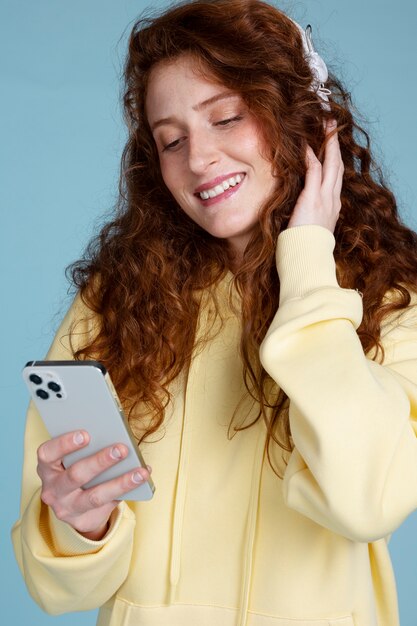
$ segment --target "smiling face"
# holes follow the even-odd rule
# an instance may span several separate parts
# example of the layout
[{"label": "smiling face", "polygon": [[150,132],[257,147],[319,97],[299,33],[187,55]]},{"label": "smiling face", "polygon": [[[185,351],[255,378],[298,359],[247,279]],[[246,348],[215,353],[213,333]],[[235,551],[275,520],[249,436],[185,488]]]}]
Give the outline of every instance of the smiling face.
[{"label": "smiling face", "polygon": [[205,230],[215,237],[226,239],[240,256],[243,252],[257,223],[260,208],[276,187],[276,180],[273,176],[271,163],[263,155],[265,148],[259,126],[240,96],[220,84],[198,75],[192,58],[184,55],[174,61],[159,63],[151,70],[146,99],[146,113],[158,150],[162,177],[167,187],[183,211]]}]

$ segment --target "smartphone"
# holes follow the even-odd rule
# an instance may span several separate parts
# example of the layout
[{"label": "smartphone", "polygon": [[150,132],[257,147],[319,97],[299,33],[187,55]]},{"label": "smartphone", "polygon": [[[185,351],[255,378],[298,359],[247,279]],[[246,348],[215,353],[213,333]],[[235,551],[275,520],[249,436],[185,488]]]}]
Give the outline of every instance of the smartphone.
[{"label": "smartphone", "polygon": [[[63,460],[64,467],[68,467],[77,461],[115,443],[122,443],[128,447],[128,454],[126,458],[104,471],[83,487],[88,488],[109,480],[140,466],[146,467],[145,461],[131,432],[116,392],[109,375],[104,366],[96,361],[29,361],[21,372],[26,385],[51,437],[55,437],[74,430],[86,430],[89,434],[90,440],[88,445],[65,456]],[[155,489],[152,478],[117,499],[130,500],[148,500],[152,498]]]}]

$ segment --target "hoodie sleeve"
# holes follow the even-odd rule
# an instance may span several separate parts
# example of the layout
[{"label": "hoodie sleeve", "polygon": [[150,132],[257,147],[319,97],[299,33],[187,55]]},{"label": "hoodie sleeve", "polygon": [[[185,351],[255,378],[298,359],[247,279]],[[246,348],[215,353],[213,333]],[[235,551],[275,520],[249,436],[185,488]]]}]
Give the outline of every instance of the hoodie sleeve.
[{"label": "hoodie sleeve", "polygon": [[[48,613],[57,614],[66,612],[92,609],[101,605],[110,598],[124,581],[128,573],[132,550],[135,516],[126,503],[122,501],[112,514],[109,531],[101,541],[92,541],[82,536],[66,523],[57,519],[50,508],[40,500],[41,482],[36,470],[37,460],[37,447],[50,437],[33,403],[31,403],[28,410],[25,436],[23,473],[20,517],[12,529],[12,537],[16,558],[30,593],[36,602]],[[69,329],[75,324],[77,343],[91,331],[86,310],[78,295],[62,323],[47,356],[51,360],[73,359],[73,350],[69,341]]]},{"label": "hoodie sleeve", "polygon": [[359,292],[340,288],[337,282],[333,252],[335,241],[331,232],[319,226],[301,226],[286,230],[278,237],[277,264],[281,287],[279,308],[261,346],[260,356],[263,366],[290,399],[290,424],[294,447],[284,475],[283,490],[286,504],[321,525],[354,541],[371,542],[390,534],[417,506],[417,297],[412,293],[412,305],[383,324],[382,335],[385,356],[382,365],[365,356],[356,331],[362,319],[362,300]]}]

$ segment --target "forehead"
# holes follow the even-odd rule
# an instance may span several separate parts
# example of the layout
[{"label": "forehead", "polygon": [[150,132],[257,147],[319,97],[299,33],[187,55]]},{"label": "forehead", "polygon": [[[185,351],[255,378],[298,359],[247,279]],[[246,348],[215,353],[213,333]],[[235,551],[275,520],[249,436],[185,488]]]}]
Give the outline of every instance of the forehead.
[{"label": "forehead", "polygon": [[148,81],[145,106],[148,120],[150,126],[156,119],[168,117],[174,113],[191,111],[198,103],[206,100],[227,89],[224,85],[211,76],[209,71],[202,73],[202,69],[191,56],[184,55],[176,59],[160,62],[152,68]]}]

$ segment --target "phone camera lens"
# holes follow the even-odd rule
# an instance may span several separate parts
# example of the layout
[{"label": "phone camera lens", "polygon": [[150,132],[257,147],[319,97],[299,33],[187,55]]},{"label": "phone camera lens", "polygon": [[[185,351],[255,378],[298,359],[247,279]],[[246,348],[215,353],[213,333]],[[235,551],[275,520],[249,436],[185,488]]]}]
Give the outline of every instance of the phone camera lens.
[{"label": "phone camera lens", "polygon": [[60,385],[54,382],[49,382],[48,384],[48,388],[52,391],[56,392],[57,393],[61,391],[61,389]]},{"label": "phone camera lens", "polygon": [[36,374],[32,374],[29,376],[29,380],[33,383],[37,385],[39,385],[42,383],[42,379]]},{"label": "phone camera lens", "polygon": [[43,389],[39,389],[36,391],[36,395],[41,398],[45,400],[49,398],[49,394]]}]

